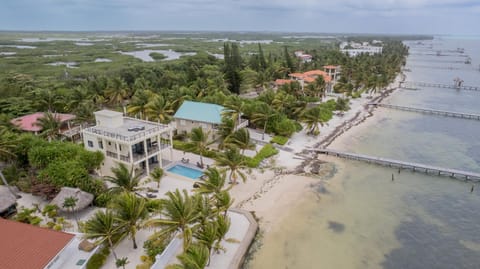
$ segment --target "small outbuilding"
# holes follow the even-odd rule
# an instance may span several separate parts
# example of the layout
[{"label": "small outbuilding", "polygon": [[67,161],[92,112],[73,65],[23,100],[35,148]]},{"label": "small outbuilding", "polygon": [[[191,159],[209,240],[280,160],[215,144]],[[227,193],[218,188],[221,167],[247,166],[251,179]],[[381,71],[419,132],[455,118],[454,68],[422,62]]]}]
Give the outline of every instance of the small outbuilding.
[{"label": "small outbuilding", "polygon": [[77,199],[75,207],[71,210],[76,211],[81,210],[89,206],[93,202],[94,196],[93,194],[83,191],[78,188],[62,187],[60,191],[54,199],[49,204],[56,205],[59,209],[59,210],[64,212],[68,212],[72,209],[63,207],[66,198],[72,197]]}]

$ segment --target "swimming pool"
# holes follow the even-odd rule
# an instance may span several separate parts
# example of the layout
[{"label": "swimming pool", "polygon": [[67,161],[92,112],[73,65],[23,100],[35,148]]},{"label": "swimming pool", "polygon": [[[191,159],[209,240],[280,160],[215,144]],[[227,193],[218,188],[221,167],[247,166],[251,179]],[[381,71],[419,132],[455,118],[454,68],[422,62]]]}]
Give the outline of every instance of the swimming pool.
[{"label": "swimming pool", "polygon": [[186,177],[193,179],[197,179],[204,174],[203,173],[203,172],[199,170],[188,167],[181,165],[178,164],[166,170],[169,172],[173,173]]}]

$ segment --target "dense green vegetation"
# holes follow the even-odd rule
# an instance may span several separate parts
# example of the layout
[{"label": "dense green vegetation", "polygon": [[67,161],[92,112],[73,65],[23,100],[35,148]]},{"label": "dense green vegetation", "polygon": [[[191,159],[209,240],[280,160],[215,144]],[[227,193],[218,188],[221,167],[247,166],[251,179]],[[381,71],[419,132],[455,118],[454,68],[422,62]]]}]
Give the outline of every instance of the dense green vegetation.
[{"label": "dense green vegetation", "polygon": [[[142,37],[127,35],[49,33],[58,40],[42,40],[43,35],[28,34],[41,39],[25,41],[26,34],[6,33],[0,35],[0,52],[11,52],[0,56],[0,160],[6,165],[3,171],[8,181],[22,190],[51,198],[63,186],[77,187],[96,196],[95,204],[107,207],[81,225],[82,231],[102,245],[103,250],[89,262],[89,268],[99,268],[111,250],[119,265],[129,261],[117,256],[112,247],[125,236],[132,240],[132,247],[137,249],[136,232],[145,225],[162,228],[144,245],[147,255],[143,267],[148,267],[176,232],[183,238],[184,251],[178,258],[179,264],[170,268],[202,268],[207,264],[212,253],[222,250],[221,244],[231,224],[226,212],[233,202],[227,190],[239,181],[248,179],[247,170],[259,167],[265,159],[279,153],[273,144],[266,144],[252,157],[245,157],[244,152],[255,148],[248,131],[235,128],[238,120],[249,120],[249,127],[274,135],[272,143],[284,145],[293,134],[305,128],[307,134],[318,135],[319,127],[331,119],[335,111],[349,110],[348,97],[356,98],[363,92],[373,93],[386,87],[396,77],[405,61],[407,50],[398,39],[390,37],[373,37],[369,39],[383,40],[383,53],[371,56],[363,55],[351,58],[341,53],[338,48],[340,37],[286,37],[282,34],[234,33],[141,33]],[[58,140],[60,125],[52,115],[53,112],[74,113],[79,124],[84,125],[94,122],[93,111],[104,108],[121,111],[125,108],[129,115],[165,123],[171,122],[172,116],[185,99],[218,104],[227,107],[215,141],[200,127],[185,136],[177,135],[173,147],[201,155],[199,166],[203,167],[203,157],[214,158],[217,168],[207,168],[205,181],[198,182],[196,194],[190,195],[185,191],[168,192],[166,199],[150,200],[135,194],[141,189],[140,178],[134,177],[131,168],[120,165],[112,170],[114,176],[98,180],[93,174],[105,157],[99,152],[88,152],[80,145]],[[345,98],[324,100],[327,84],[323,79],[318,79],[303,88],[297,81],[275,89],[273,81],[288,78],[288,73],[322,69],[324,65],[341,65],[342,73],[333,91],[344,94]],[[39,136],[21,133],[9,122],[12,118],[36,111],[48,112],[40,124],[44,128]],[[146,62],[122,53],[146,49],[182,52],[196,52],[195,56],[184,56],[177,60],[165,61],[163,53],[151,52],[154,62]],[[37,224],[41,222],[31,209],[24,209],[19,216],[22,221]],[[293,55],[297,49],[313,55],[313,61],[305,63]],[[158,187],[163,173],[157,170],[152,176]],[[110,189],[104,184],[105,179],[111,183]],[[224,55],[223,61],[212,54]],[[35,48],[13,47],[27,45]],[[227,181],[233,185],[226,189]],[[51,227],[59,225],[53,220]],[[353,40],[368,38],[363,36]]]}]

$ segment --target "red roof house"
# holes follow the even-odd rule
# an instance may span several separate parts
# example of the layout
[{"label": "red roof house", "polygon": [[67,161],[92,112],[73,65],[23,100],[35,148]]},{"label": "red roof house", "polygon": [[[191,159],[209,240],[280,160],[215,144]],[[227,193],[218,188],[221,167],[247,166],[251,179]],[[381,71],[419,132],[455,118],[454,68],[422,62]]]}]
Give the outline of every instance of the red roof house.
[{"label": "red roof house", "polygon": [[[31,114],[16,118],[11,120],[11,123],[18,127],[19,128],[24,131],[34,132],[38,132],[41,131],[41,127],[38,124],[38,119],[43,118],[45,113],[41,112],[36,112],[38,113]],[[75,115],[69,114],[58,113],[54,113],[54,115],[61,123],[66,122],[75,119]]]},{"label": "red roof house", "polygon": [[2,239],[0,245],[0,268],[25,269],[42,269],[48,266],[76,235],[52,230],[18,222],[2,219],[0,217],[0,238]]}]

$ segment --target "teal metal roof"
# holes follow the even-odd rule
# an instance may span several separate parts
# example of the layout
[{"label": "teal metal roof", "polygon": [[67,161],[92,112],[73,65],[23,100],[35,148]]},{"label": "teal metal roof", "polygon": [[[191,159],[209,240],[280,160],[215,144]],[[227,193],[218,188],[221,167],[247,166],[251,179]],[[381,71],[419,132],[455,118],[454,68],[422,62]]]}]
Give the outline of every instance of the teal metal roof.
[{"label": "teal metal roof", "polygon": [[222,106],[214,104],[197,102],[189,101],[184,101],[180,107],[175,114],[173,118],[179,119],[183,119],[187,120],[203,122],[216,124],[220,124],[222,120],[222,112],[225,108]]}]

